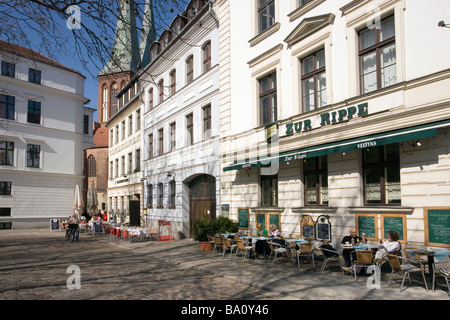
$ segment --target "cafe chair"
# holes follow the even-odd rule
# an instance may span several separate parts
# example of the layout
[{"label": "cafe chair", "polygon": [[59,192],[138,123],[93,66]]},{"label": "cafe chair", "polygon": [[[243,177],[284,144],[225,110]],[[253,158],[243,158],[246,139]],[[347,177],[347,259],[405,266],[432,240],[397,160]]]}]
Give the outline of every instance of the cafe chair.
[{"label": "cafe chair", "polygon": [[215,236],[214,237],[214,241],[213,256],[215,255],[216,249],[219,250],[224,250],[224,242],[222,237],[217,235]]},{"label": "cafe chair", "polygon": [[[207,240],[208,244],[212,245],[214,248],[215,242],[215,241],[214,237],[208,234],[207,235]],[[213,256],[214,254],[214,249],[213,251]]]},{"label": "cafe chair", "polygon": [[373,251],[371,250],[359,250],[355,252],[356,256],[356,260],[353,263],[351,271],[352,275],[354,272],[355,276],[355,281],[357,281],[357,273],[356,268],[358,267],[362,268],[364,267],[368,267],[374,265]]},{"label": "cafe chair", "polygon": [[270,252],[268,262],[270,262],[271,257],[274,256],[272,264],[273,262],[273,265],[276,258],[277,258],[278,254],[284,255],[289,260],[287,248],[283,246],[280,245],[275,248],[272,242],[267,242],[270,249]]},{"label": "cafe chair", "polygon": [[443,277],[446,281],[449,292],[450,292],[450,285],[449,281],[450,277],[450,260],[445,261],[447,258],[441,262],[437,262],[433,263],[433,271],[434,269],[433,276],[433,291],[435,291],[436,275]]},{"label": "cafe chair", "polygon": [[418,266],[422,266],[425,268],[425,272],[428,265],[428,261],[424,259],[423,258],[422,260],[420,255],[415,255],[414,258],[412,258],[407,250],[418,250],[418,248],[405,248],[403,249],[402,250],[402,255],[405,261],[410,264]]},{"label": "cafe chair", "polygon": [[314,251],[311,243],[300,243],[299,245],[299,249],[294,252],[296,252],[297,260],[298,267],[300,267],[300,257],[305,256],[303,257],[308,257],[312,263],[312,264],[315,269],[314,256]]},{"label": "cafe chair", "polygon": [[343,263],[344,259],[342,255],[338,252],[337,251],[324,248],[319,248],[319,249],[322,254],[324,258],[320,271],[320,273],[323,273],[328,262],[330,261],[335,262],[333,261],[337,261],[340,263],[340,267],[343,274],[344,274]]},{"label": "cafe chair", "polygon": [[253,251],[256,260],[256,257],[253,246],[249,245],[246,246],[243,241],[243,240],[238,239],[237,241],[236,239],[236,247],[235,258],[233,259],[236,259],[236,257],[239,251],[243,251],[244,253],[243,259],[244,261],[247,255],[247,252],[251,252],[250,253]]},{"label": "cafe chair", "polygon": [[236,244],[232,244],[230,240],[230,239],[225,237],[224,239],[223,237],[224,242],[223,251],[222,259],[224,257],[227,250],[230,250],[230,255],[229,259],[231,259],[231,257],[234,251],[236,250],[237,246]]},{"label": "cafe chair", "polygon": [[400,290],[400,292],[402,291],[405,279],[408,274],[408,279],[411,285],[410,273],[414,273],[421,272],[423,277],[424,282],[427,292],[428,288],[423,267],[413,266],[415,265],[409,264],[401,264],[400,261],[400,257],[396,255],[387,254],[388,259],[389,263],[392,269],[392,271],[389,279],[388,286],[390,285],[393,273],[396,272],[403,274],[403,278]]}]

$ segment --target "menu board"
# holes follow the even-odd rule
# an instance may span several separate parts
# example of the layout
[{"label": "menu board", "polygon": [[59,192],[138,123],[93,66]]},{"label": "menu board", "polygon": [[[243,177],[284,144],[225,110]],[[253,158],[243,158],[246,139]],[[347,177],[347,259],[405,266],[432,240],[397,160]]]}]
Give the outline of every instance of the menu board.
[{"label": "menu board", "polygon": [[50,228],[52,231],[56,230],[60,230],[60,220],[58,219],[51,219],[50,222]]},{"label": "menu board", "polygon": [[238,224],[239,228],[248,229],[249,227],[249,209],[247,208],[238,208]]},{"label": "menu board", "polygon": [[424,209],[425,235],[425,245],[430,245],[434,246],[450,248],[450,207],[429,207]]},{"label": "menu board", "polygon": [[366,239],[371,240],[378,240],[378,215],[360,214],[355,214],[355,220],[356,218],[355,225],[357,230],[357,234],[361,237],[362,233],[366,233],[365,234]]},{"label": "menu board", "polygon": [[301,234],[302,238],[307,239],[314,239],[314,223],[310,215],[303,215],[302,218],[300,225],[301,230]]},{"label": "menu board", "polygon": [[329,223],[316,223],[316,234],[317,240],[322,240],[326,239],[331,240],[331,227]]},{"label": "menu board", "polygon": [[382,234],[384,239],[387,239],[387,233],[390,231],[397,231],[399,235],[399,240],[402,244],[407,242],[406,223],[406,217],[405,215],[395,214],[387,214],[381,216],[381,224]]}]

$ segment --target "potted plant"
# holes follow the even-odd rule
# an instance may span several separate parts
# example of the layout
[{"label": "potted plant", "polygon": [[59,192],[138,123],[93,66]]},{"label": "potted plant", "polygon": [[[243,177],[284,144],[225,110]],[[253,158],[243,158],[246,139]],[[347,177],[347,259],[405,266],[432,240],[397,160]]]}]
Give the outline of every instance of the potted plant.
[{"label": "potted plant", "polygon": [[213,244],[208,241],[207,235],[214,235],[215,231],[213,221],[207,219],[202,218],[197,220],[194,224],[194,239],[200,242],[201,251],[212,251],[213,249]]}]

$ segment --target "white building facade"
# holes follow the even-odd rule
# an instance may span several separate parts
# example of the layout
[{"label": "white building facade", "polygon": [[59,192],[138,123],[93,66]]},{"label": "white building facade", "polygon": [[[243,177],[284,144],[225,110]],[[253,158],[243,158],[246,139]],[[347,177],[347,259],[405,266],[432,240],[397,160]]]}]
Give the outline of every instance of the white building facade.
[{"label": "white building facade", "polygon": [[75,185],[83,186],[83,150],[92,146],[92,123],[94,110],[84,106],[89,101],[84,96],[84,85],[85,77],[76,71],[62,65],[34,51],[4,42],[0,42],[0,57],[2,71],[0,77],[0,229],[49,227],[51,218],[66,218],[73,213],[73,204]]},{"label": "white building facade", "polygon": [[[229,210],[229,216],[244,223],[244,229],[254,233],[256,223],[277,224],[284,237],[305,236],[301,227],[304,217],[316,222],[325,221],[331,224],[331,240],[335,245],[354,227],[373,241],[384,238],[390,229],[400,232],[402,242],[417,245],[448,247],[450,243],[450,90],[450,57],[450,30],[437,26],[440,20],[450,20],[450,2],[437,0],[429,1],[426,6],[414,0],[360,0],[348,1],[302,0],[230,1],[218,0],[217,4],[220,24],[220,108],[222,152],[221,158],[221,205]],[[319,239],[318,230],[310,237]]]},{"label": "white building facade", "polygon": [[169,28],[162,33],[159,38],[150,48],[150,63],[140,74],[141,86],[145,94],[143,147],[145,212],[148,226],[157,228],[159,220],[170,221],[174,235],[181,233],[187,237],[191,236],[193,224],[199,218],[214,218],[220,213],[219,126],[219,63],[218,23],[215,11],[215,6],[212,2],[200,0],[191,0],[184,12],[176,17]]}]

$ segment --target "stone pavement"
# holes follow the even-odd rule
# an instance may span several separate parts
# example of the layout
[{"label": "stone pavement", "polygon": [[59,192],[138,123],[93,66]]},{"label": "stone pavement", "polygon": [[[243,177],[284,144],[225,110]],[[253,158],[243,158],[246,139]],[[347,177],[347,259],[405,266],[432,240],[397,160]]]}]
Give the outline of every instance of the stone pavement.
[{"label": "stone pavement", "polygon": [[[401,276],[394,273],[393,282],[388,288],[389,274],[381,274],[381,289],[369,289],[367,285],[368,276],[361,276],[356,282],[349,274],[343,275],[335,263],[328,266],[323,274],[318,273],[310,264],[304,263],[300,268],[281,259],[269,264],[265,259],[249,259],[222,257],[221,253],[213,256],[212,252],[201,252],[197,241],[190,239],[162,242],[151,241],[143,242],[126,242],[110,239],[109,235],[92,235],[82,233],[78,243],[65,243],[63,232],[46,230],[0,230],[0,300],[140,300],[277,300],[450,300],[445,282],[441,278],[435,291],[431,291],[431,281],[428,280],[429,292],[425,290],[421,275],[412,275],[412,285],[406,284],[406,288],[400,293]],[[80,267],[81,289],[68,290],[67,280],[73,273],[67,271],[67,267],[72,265]],[[319,260],[315,263],[317,270],[323,261]]]}]

